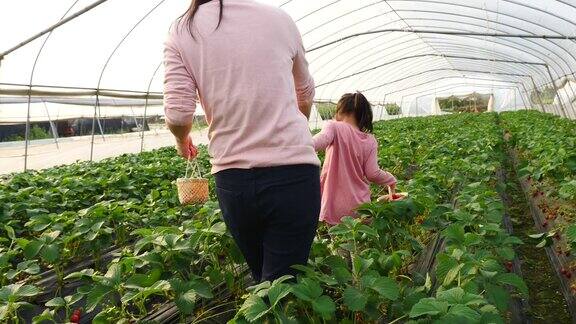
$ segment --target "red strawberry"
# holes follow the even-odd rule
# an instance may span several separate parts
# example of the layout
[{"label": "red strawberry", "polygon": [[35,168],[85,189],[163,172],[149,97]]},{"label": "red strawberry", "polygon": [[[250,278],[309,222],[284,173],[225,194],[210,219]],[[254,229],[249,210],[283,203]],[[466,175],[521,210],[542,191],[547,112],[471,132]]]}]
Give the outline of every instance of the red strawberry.
[{"label": "red strawberry", "polygon": [[508,272],[511,272],[513,268],[513,263],[509,261],[505,263],[505,266]]},{"label": "red strawberry", "polygon": [[71,317],[70,318],[70,322],[73,323],[80,323],[81,311],[81,309],[75,309]]}]

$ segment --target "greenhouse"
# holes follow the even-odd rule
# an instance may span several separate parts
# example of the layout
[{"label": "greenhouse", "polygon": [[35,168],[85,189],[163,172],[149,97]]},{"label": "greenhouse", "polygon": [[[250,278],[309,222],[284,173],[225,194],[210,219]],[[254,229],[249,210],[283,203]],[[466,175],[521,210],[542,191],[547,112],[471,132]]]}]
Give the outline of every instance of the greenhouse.
[{"label": "greenhouse", "polygon": [[[0,7],[0,323],[576,323],[576,222],[576,0],[333,0],[3,0]],[[300,229],[311,241],[290,232],[308,218],[313,219]],[[173,30],[183,21],[190,23],[185,34]]]}]

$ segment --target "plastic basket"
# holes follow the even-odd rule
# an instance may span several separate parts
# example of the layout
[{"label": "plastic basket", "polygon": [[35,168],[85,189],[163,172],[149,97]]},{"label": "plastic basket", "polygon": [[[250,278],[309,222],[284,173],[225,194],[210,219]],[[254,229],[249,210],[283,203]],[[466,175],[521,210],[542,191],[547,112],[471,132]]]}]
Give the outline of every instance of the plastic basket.
[{"label": "plastic basket", "polygon": [[378,198],[379,203],[380,202],[384,202],[399,201],[406,199],[409,196],[407,192],[398,192],[395,194],[400,196],[402,197],[392,200],[390,200],[390,196],[388,195],[384,195]]},{"label": "plastic basket", "polygon": [[[209,184],[208,180],[202,177],[199,166],[196,160],[189,160],[188,163],[185,177],[177,179],[176,183],[178,191],[179,200],[182,205],[197,204],[201,204],[207,202],[209,199]],[[192,177],[188,178],[188,174],[191,167],[192,167]]]}]

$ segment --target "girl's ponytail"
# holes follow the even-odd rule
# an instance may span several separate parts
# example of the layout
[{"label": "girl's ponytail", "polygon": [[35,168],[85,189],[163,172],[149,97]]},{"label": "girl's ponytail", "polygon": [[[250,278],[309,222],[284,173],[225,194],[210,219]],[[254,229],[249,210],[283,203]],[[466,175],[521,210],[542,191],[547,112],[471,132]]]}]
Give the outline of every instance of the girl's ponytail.
[{"label": "girl's ponytail", "polygon": [[337,114],[342,114],[349,115],[353,114],[360,130],[367,133],[371,133],[373,130],[373,114],[370,102],[366,98],[361,92],[357,92],[355,93],[350,93],[344,94],[337,104],[336,110]]},{"label": "girl's ponytail", "polygon": [[354,96],[354,112],[359,129],[364,132],[369,133],[373,133],[373,114],[370,102],[367,99],[362,93],[356,92]]}]

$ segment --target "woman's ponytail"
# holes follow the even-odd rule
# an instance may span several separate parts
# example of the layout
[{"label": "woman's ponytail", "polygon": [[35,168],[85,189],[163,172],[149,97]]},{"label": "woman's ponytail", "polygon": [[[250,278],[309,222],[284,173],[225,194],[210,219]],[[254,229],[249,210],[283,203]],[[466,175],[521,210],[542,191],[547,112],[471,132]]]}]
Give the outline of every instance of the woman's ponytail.
[{"label": "woman's ponytail", "polygon": [[[212,0],[192,0],[189,8],[180,18],[185,24],[186,27],[191,36],[194,38],[193,29],[193,22],[196,14],[200,6],[201,5],[211,1]],[[218,24],[216,28],[220,27],[223,17],[223,0],[218,0],[220,9],[219,14],[219,19]]]}]

